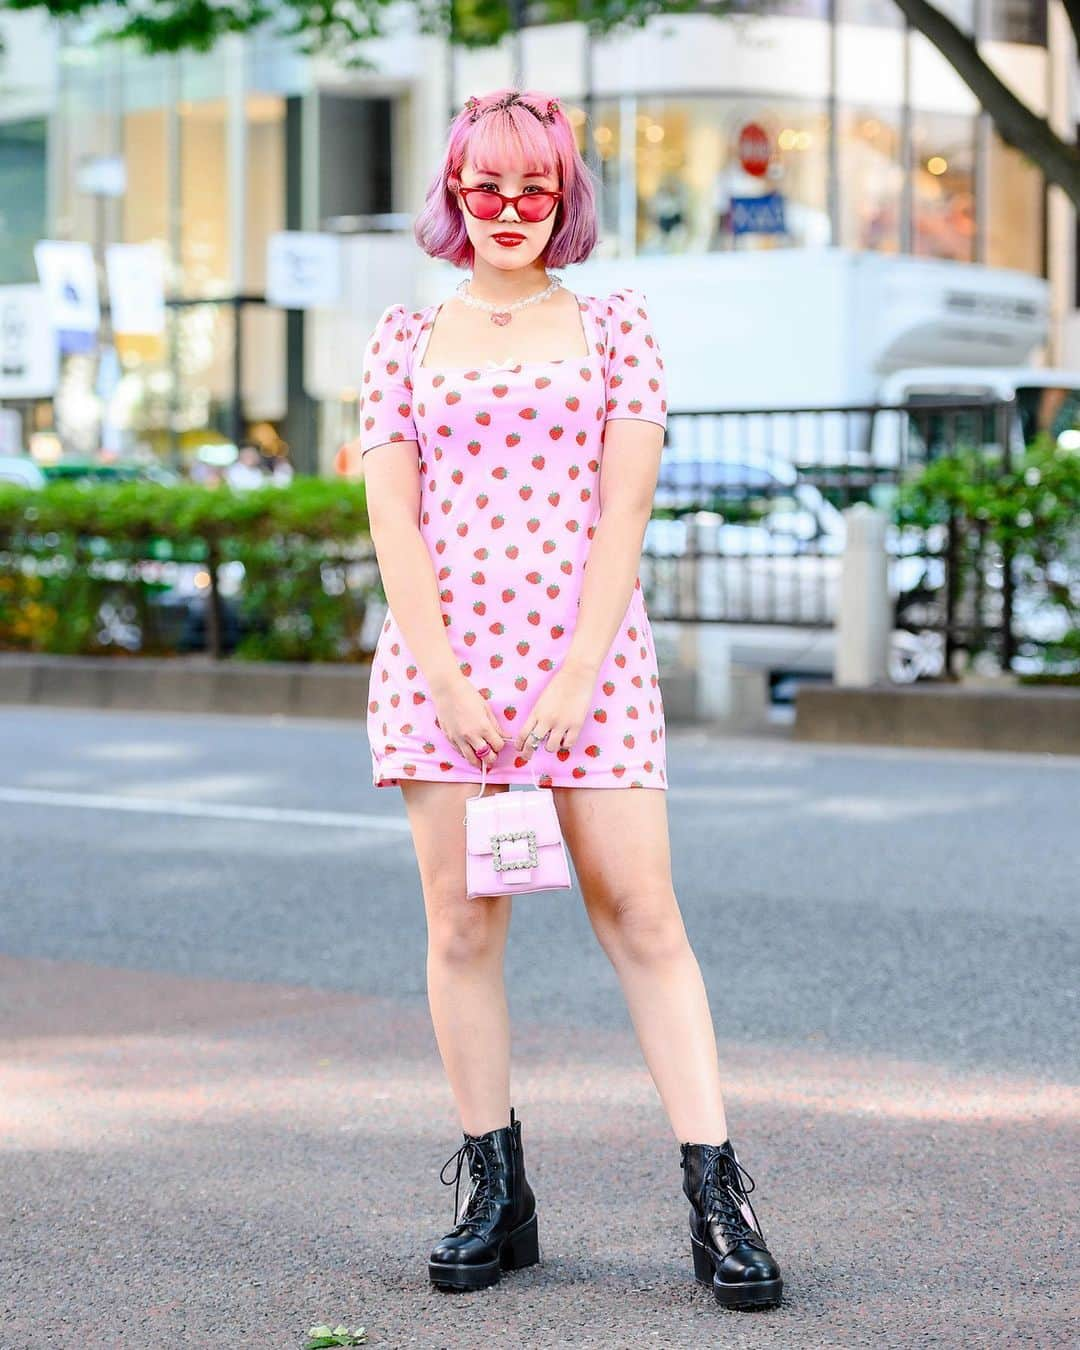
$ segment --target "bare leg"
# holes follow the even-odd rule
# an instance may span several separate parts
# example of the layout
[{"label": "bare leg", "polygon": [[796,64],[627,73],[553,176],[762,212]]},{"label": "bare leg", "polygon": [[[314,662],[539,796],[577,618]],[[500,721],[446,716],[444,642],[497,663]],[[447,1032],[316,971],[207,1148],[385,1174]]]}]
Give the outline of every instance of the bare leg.
[{"label": "bare leg", "polygon": [[620,981],[643,1054],[678,1142],[722,1143],[727,1137],[715,1035],[701,970],[691,948],[672,885],[666,806],[663,789],[590,789],[554,788],[563,830],[583,892],[591,924]]},{"label": "bare leg", "polygon": [[[509,895],[466,900],[464,815],[466,798],[478,790],[467,783],[402,782],[401,787],[411,828],[421,877],[428,928],[427,991],[435,1036],[464,1132],[477,1135],[506,1126],[510,1116],[510,1033],[503,965],[512,901]],[[486,794],[507,790],[506,785],[488,784]]]}]

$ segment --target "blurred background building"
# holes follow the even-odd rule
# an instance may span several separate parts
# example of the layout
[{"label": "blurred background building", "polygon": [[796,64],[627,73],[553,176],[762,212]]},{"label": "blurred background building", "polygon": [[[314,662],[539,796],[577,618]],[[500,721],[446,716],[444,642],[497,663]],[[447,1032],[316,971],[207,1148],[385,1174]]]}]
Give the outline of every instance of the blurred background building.
[{"label": "blurred background building", "polygon": [[[752,250],[840,248],[989,265],[1048,280],[1051,299],[1044,362],[1080,364],[1075,213],[1032,165],[1003,143],[963,82],[923,37],[907,30],[892,0],[786,0],[774,17],[739,16],[720,22],[706,13],[657,19],[630,35],[591,41],[580,22],[528,26],[494,50],[461,50],[414,30],[412,8],[402,5],[397,32],[364,48],[376,69],[352,70],[309,57],[268,34],[224,39],[211,54],[148,58],[128,47],[90,45],[79,25],[46,24],[32,14],[0,18],[7,49],[0,65],[0,286],[36,282],[33,246],[39,238],[89,241],[99,253],[112,242],[156,242],[166,255],[167,331],[162,340],[123,343],[119,370],[108,388],[126,432],[175,463],[208,438],[254,436],[267,448],[288,446],[299,469],[327,472],[355,430],[358,367],[364,336],[387,302],[444,295],[453,277],[421,256],[409,230],[444,142],[447,120],[467,95],[515,81],[560,95],[603,186],[600,264],[661,258],[694,262]],[[1029,104],[1065,131],[1079,122],[1074,47],[1057,0],[942,0],[942,7],[978,35],[984,53]],[[280,230],[325,231],[342,237],[345,292],[336,310],[286,310],[265,303],[268,241]],[[78,352],[65,355],[54,397],[3,401],[18,412],[27,433],[91,415],[102,390],[100,367]],[[742,232],[737,203],[765,189],[783,194],[783,230]],[[747,128],[761,128],[772,147],[764,176],[745,168]],[[94,165],[118,170],[112,188],[86,171]]]}]

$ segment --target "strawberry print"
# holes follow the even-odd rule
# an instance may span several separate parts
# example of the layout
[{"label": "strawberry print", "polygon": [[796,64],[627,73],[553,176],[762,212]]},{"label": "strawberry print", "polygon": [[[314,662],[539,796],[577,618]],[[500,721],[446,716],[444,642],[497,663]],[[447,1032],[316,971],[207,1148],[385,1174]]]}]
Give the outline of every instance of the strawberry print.
[{"label": "strawberry print", "polygon": [[[364,349],[360,386],[360,447],[363,454],[385,444],[407,442],[415,447],[421,495],[419,527],[430,552],[446,637],[506,736],[514,737],[565,657],[576,624],[584,570],[599,513],[599,483],[607,422],[623,417],[667,425],[664,365],[642,292],[624,287],[604,297],[578,295],[585,333],[593,335],[588,356],[488,368],[431,369],[422,364],[439,305],[411,311],[401,304],[387,306]],[[666,788],[665,723],[653,637],[638,578],[613,643],[597,674],[586,719],[574,747],[551,752],[542,744],[531,757],[538,781],[545,786]],[[366,719],[375,787],[390,787],[408,779],[480,783],[480,773],[443,736],[423,673],[390,612],[386,613],[371,667]],[[533,786],[532,770],[510,743],[488,764],[489,781]]]}]

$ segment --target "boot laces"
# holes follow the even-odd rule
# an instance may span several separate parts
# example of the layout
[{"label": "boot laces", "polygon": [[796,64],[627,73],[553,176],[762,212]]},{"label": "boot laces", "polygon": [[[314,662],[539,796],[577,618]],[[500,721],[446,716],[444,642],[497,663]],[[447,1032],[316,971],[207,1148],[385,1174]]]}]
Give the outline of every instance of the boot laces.
[{"label": "boot laces", "polygon": [[[467,1137],[463,1144],[443,1165],[440,1171],[440,1179],[444,1185],[455,1185],[455,1219],[458,1223],[478,1224],[494,1214],[495,1204],[490,1185],[491,1180],[489,1159],[485,1151],[476,1138]],[[461,1174],[467,1163],[471,1181],[471,1189],[466,1196],[463,1209],[459,1200]],[[447,1168],[456,1163],[454,1175],[449,1178],[445,1175]]]},{"label": "boot laces", "polygon": [[[733,1242],[746,1241],[765,1249],[760,1225],[748,1194],[757,1184],[737,1159],[717,1149],[708,1160],[704,1169],[703,1186],[704,1206],[707,1218],[714,1220],[728,1239]],[[740,1202],[744,1202],[753,1217],[753,1227],[748,1223]]]}]

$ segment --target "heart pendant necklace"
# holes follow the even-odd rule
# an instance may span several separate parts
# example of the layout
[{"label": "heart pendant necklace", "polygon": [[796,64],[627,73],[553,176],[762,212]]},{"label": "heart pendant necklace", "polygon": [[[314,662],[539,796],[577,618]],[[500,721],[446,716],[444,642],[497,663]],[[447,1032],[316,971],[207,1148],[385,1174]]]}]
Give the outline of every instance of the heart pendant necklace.
[{"label": "heart pendant necklace", "polygon": [[464,279],[457,288],[457,293],[464,303],[472,307],[486,310],[492,322],[499,326],[505,326],[511,321],[513,312],[529,305],[537,303],[549,297],[563,284],[559,277],[553,277],[548,286],[543,291],[505,307],[501,307],[489,302],[482,301],[470,295],[467,290],[471,278]]}]

